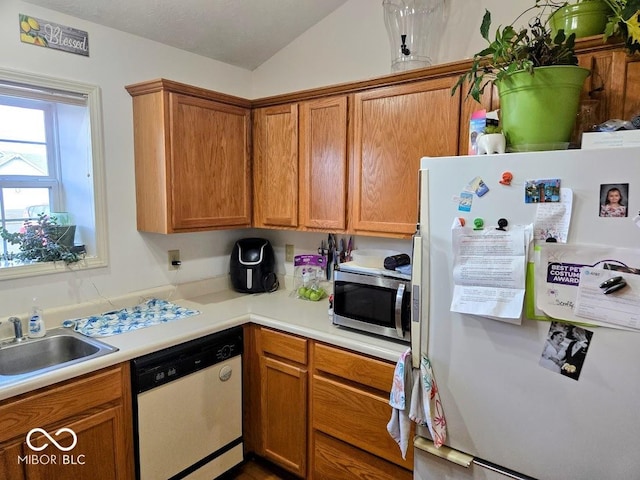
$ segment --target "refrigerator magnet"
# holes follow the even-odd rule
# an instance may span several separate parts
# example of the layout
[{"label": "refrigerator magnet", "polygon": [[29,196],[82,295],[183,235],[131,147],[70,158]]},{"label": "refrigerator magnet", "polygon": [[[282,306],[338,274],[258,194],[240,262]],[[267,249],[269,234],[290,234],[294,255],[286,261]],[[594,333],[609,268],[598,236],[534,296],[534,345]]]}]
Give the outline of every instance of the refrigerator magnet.
[{"label": "refrigerator magnet", "polygon": [[513,181],[513,174],[509,171],[505,171],[506,172],[503,172],[500,181],[499,179],[499,183],[506,186],[510,186],[512,181]]},{"label": "refrigerator magnet", "polygon": [[489,190],[488,186],[485,183],[478,175],[472,180],[470,181],[467,187],[467,190],[475,192],[478,197],[481,197],[486,194]]},{"label": "refrigerator magnet", "polygon": [[556,179],[543,179],[527,180],[525,183],[525,203],[535,203],[556,202],[560,202],[560,187],[561,183],[560,179],[554,178]]},{"label": "refrigerator magnet", "polygon": [[461,211],[466,212],[470,212],[471,210],[472,205],[473,201],[473,194],[469,192],[462,192],[459,197],[458,210]]}]

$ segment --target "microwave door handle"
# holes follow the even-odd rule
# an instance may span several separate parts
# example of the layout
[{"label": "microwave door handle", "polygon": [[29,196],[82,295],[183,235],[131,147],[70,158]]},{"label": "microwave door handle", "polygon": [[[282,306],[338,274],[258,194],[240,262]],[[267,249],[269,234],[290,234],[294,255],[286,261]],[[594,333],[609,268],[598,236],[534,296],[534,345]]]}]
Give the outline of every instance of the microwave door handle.
[{"label": "microwave door handle", "polygon": [[405,284],[400,284],[398,288],[396,293],[395,312],[395,326],[397,334],[399,338],[403,338],[404,334],[402,326],[402,304],[405,292]]}]

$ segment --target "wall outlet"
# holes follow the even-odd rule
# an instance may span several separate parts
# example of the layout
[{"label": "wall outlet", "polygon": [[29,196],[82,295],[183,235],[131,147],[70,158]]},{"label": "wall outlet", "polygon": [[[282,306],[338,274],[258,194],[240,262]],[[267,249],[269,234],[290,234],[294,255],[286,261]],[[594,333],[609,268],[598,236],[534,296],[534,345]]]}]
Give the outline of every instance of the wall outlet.
[{"label": "wall outlet", "polygon": [[168,253],[168,266],[170,271],[173,270],[177,270],[179,269],[181,264],[180,255],[180,251],[178,250],[169,250]]},{"label": "wall outlet", "polygon": [[293,262],[294,260],[294,245],[289,244],[285,244],[285,261],[288,262]]}]

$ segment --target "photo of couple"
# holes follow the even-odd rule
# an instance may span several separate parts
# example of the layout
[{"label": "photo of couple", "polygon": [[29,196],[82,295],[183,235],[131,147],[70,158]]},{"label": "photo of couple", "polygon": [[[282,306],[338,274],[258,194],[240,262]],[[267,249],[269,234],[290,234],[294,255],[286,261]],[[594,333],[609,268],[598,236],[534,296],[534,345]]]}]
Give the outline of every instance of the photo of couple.
[{"label": "photo of couple", "polygon": [[539,363],[543,367],[560,374],[578,380],[583,366],[593,333],[579,326],[564,324],[557,322],[551,322],[549,331]]}]

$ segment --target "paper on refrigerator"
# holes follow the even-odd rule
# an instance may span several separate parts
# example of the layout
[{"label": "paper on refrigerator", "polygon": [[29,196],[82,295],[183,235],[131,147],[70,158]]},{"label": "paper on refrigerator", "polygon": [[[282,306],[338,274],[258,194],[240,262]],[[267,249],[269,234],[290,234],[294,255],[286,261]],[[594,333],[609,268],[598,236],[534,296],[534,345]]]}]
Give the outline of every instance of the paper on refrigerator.
[{"label": "paper on refrigerator", "polygon": [[[613,273],[618,272],[633,273],[640,272],[640,252],[636,249],[615,248],[611,247],[588,245],[568,245],[544,243],[540,245],[540,257],[536,260],[535,273],[535,293],[536,307],[550,317],[558,319],[604,326],[615,327],[612,323],[600,321],[592,316],[576,315],[576,307],[581,281],[581,270],[586,267],[608,270]],[[617,325],[623,327],[622,321]]]},{"label": "paper on refrigerator", "polygon": [[[576,302],[575,312],[578,316],[618,326],[640,330],[640,275],[607,269],[582,267]],[[623,277],[627,284],[626,287],[612,294],[605,295],[600,285],[606,280],[618,276]]]},{"label": "paper on refrigerator", "polygon": [[536,217],[534,223],[534,237],[536,241],[546,242],[552,239],[558,243],[567,243],[568,234],[570,223],[572,208],[573,193],[571,189],[567,188],[560,188],[560,202],[546,202],[537,204]]},{"label": "paper on refrigerator", "polygon": [[478,230],[462,227],[452,228],[453,263],[453,293],[450,310],[454,312],[484,316],[510,323],[520,324],[521,320],[525,288],[526,269],[528,246],[532,239],[533,225],[523,226],[517,225],[504,230],[499,230],[494,227]]}]

